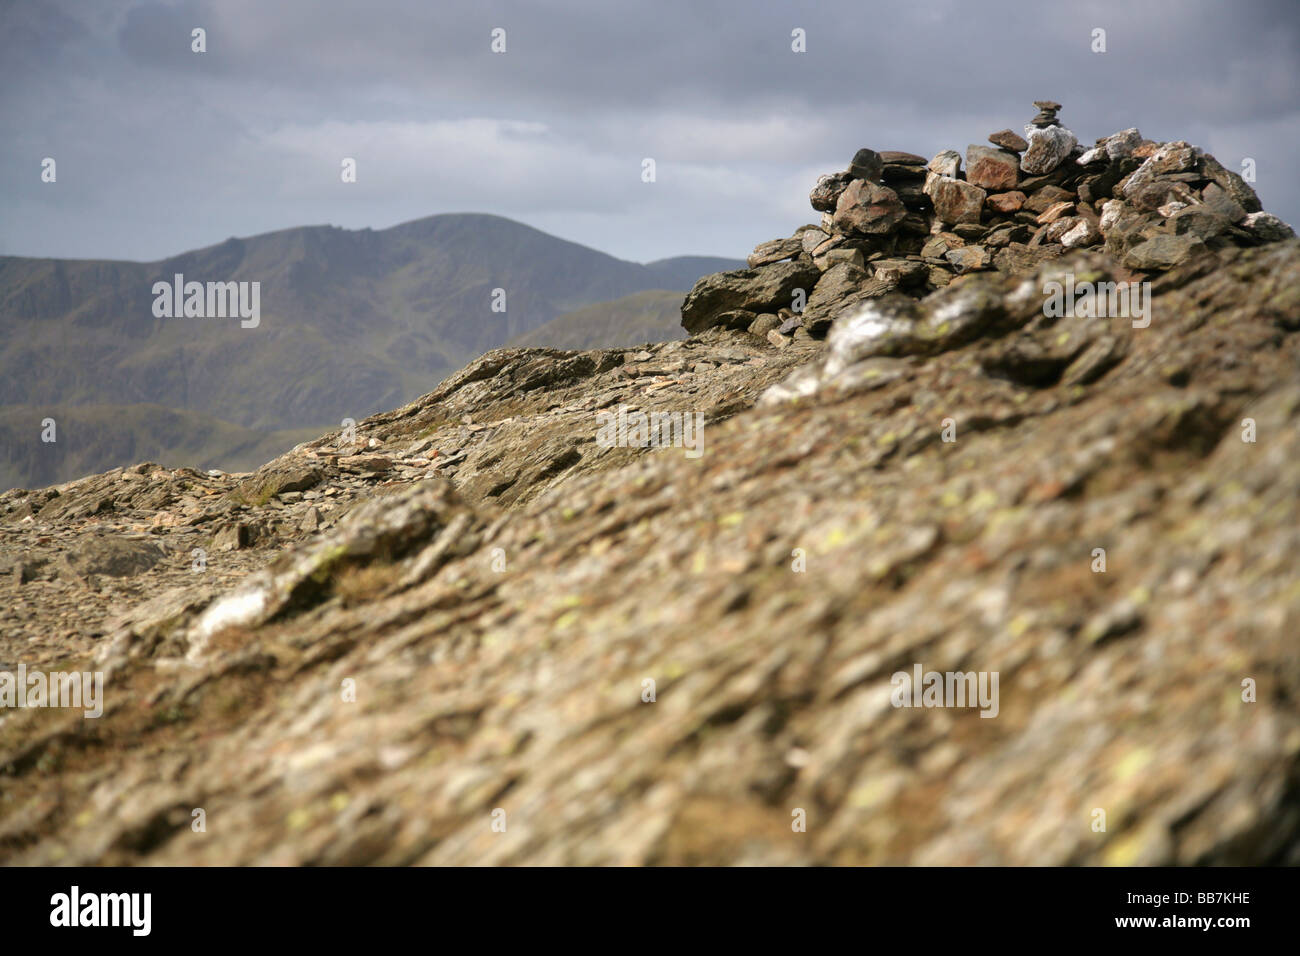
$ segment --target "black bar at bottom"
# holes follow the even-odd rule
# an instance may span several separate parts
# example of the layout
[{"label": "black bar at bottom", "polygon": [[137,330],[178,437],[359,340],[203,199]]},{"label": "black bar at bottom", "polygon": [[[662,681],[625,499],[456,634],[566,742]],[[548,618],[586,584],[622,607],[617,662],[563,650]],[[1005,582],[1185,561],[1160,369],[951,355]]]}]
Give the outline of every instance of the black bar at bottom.
[{"label": "black bar at bottom", "polygon": [[[131,945],[149,940],[214,944],[285,939],[299,945],[375,944],[376,935],[409,934],[443,946],[467,934],[495,947],[516,934],[521,942],[538,946],[540,934],[560,933],[565,943],[653,945],[752,940],[768,946],[785,934],[813,945],[833,931],[866,941],[911,938],[924,942],[1033,939],[1179,939],[1198,937],[1218,945],[1287,931],[1294,917],[1298,880],[1294,869],[991,869],[649,870],[645,871],[438,869],[0,869],[6,942],[110,939]],[[675,934],[690,925],[689,940]]]}]

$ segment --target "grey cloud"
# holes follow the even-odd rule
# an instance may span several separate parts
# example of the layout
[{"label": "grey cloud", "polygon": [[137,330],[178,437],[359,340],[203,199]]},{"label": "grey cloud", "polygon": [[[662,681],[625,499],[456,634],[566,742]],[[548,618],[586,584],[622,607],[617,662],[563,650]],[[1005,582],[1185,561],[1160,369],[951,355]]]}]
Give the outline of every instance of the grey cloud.
[{"label": "grey cloud", "polygon": [[[840,168],[859,145],[932,153],[980,141],[993,129],[1024,124],[1037,97],[1064,102],[1061,117],[1085,141],[1134,124],[1154,139],[1188,138],[1236,169],[1244,157],[1256,159],[1264,207],[1293,222],[1300,220],[1300,186],[1295,182],[1300,75],[1300,7],[1290,0],[1035,4],[947,0],[881,5],[848,0],[763,4],[748,2],[347,2],[343,0],[120,2],[96,4],[48,3],[0,7],[0,104],[11,135],[0,142],[0,253],[155,258],[236,235],[307,223],[381,227],[437,212],[477,210],[506,215],[631,259],[692,253],[734,256],[813,217],[805,198],[814,172]],[[336,184],[340,157],[357,155],[362,179],[350,192]],[[59,158],[59,184],[45,188],[36,176],[42,155]],[[643,156],[657,158],[660,181],[649,187],[638,179]],[[488,33],[497,25],[507,30],[508,54],[491,54]],[[189,53],[189,30],[207,29],[209,53]],[[790,52],[790,30],[807,30],[807,54]],[[1106,29],[1108,53],[1090,52],[1092,29]],[[455,122],[477,131],[458,140]]]}]

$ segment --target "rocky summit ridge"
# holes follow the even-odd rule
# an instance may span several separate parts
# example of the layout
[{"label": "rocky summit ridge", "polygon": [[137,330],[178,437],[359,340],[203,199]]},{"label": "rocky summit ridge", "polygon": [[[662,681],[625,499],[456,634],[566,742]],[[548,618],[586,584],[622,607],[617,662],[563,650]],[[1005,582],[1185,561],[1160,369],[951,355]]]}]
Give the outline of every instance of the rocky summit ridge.
[{"label": "rocky summit ridge", "polygon": [[[1300,860],[1300,580],[1300,240],[1262,211],[1250,186],[1194,146],[1149,142],[1130,129],[1082,150],[1046,100],[1022,136],[1003,130],[965,156],[863,151],[812,191],[823,221],[756,249],[748,268],[701,279],[682,306],[688,340],[605,350],[494,349],[410,404],[301,445],[250,474],[136,465],[49,488],[0,494],[0,670],[104,672],[103,716],[52,708],[0,710],[0,858],[13,863],[302,864],[1063,864],[1294,863]],[[893,676],[915,669],[999,675],[996,715],[968,707],[898,707]],[[701,417],[699,450],[600,440],[602,423],[640,413]],[[1105,294],[1048,307],[1045,289],[1143,286],[1140,314],[1113,314]]]},{"label": "rocky summit ridge", "polygon": [[1019,136],[1008,128],[988,135],[989,145],[968,145],[965,155],[945,149],[929,160],[906,151],[859,149],[845,171],[821,176],[809,196],[813,209],[822,213],[820,223],[801,226],[791,237],[760,243],[748,258],[749,269],[716,274],[698,282],[682,306],[683,326],[692,333],[718,324],[766,336],[779,348],[800,333],[822,338],[838,313],[861,301],[894,292],[918,298],[950,284],[956,276],[988,270],[1018,274],[1074,249],[1101,248],[1121,267],[1121,281],[1142,279],[1217,250],[1294,238],[1294,229],[1263,210],[1253,187],[1206,152],[1185,142],[1157,143],[1131,128],[1101,138],[1085,150],[1057,119],[1060,103],[1034,101],[1039,111]]}]

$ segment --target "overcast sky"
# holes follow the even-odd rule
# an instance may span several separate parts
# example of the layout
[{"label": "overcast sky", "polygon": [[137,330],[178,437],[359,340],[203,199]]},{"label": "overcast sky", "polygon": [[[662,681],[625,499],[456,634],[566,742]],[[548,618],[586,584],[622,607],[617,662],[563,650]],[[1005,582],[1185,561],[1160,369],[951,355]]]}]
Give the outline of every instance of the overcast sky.
[{"label": "overcast sky", "polygon": [[[741,257],[755,245],[815,219],[806,197],[818,173],[843,169],[857,148],[904,149],[925,155],[984,141],[988,133],[1028,122],[1035,98],[1060,101],[1060,119],[1084,142],[1132,125],[1154,140],[1187,139],[1239,172],[1243,157],[1254,158],[1263,207],[1300,226],[1300,0],[1072,0],[1062,3],[990,0],[737,0],[511,0],[179,0],[0,0],[0,254],[152,260],[224,240],[308,223],[381,228],[439,212],[490,211],[633,261],[693,253]],[[358,182],[340,182],[342,158],[357,159]],[[44,157],[57,160],[57,183],[39,180]],[[190,52],[194,27],[206,29],[207,53]],[[492,29],[505,29],[506,53],[491,52]],[[657,182],[641,182],[645,157],[656,160]],[[1105,29],[1106,53],[1092,53],[1093,30]],[[791,51],[794,29],[806,32],[806,53]]]}]

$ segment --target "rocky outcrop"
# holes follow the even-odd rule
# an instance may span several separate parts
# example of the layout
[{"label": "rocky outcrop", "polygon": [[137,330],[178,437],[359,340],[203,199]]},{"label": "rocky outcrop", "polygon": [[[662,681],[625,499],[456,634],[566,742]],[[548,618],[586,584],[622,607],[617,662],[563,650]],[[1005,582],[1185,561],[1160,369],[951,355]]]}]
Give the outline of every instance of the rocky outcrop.
[{"label": "rocky outcrop", "polygon": [[758,312],[787,307],[793,302],[796,290],[802,290],[805,296],[810,292],[820,274],[811,261],[801,256],[800,261],[779,262],[755,268],[714,274],[701,279],[688,296],[682,307],[683,326],[690,332],[695,333],[720,323],[716,321],[718,316],[739,310]]}]

